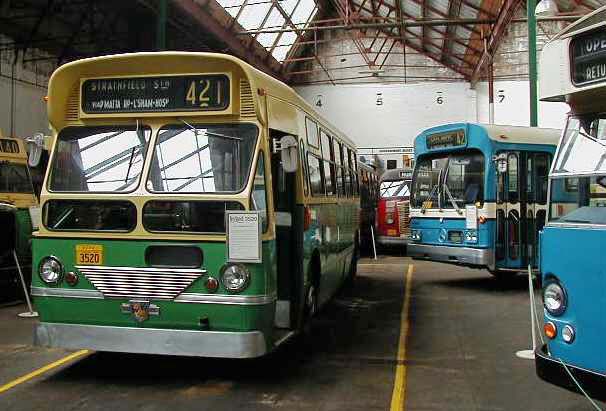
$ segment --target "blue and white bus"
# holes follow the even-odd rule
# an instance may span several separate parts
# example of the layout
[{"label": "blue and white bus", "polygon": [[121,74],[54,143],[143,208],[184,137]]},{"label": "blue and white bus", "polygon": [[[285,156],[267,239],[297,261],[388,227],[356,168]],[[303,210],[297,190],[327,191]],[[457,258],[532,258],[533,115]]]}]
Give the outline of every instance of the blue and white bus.
[{"label": "blue and white bus", "polygon": [[487,269],[497,277],[506,277],[536,262],[538,232],[543,227],[547,206],[547,175],[560,133],[557,129],[550,129],[458,123],[443,125],[426,130],[415,138],[415,164],[411,200],[411,242],[408,246],[408,254],[414,257]]},{"label": "blue and white bus", "polygon": [[587,394],[606,401],[606,165],[606,6],[565,28],[545,46],[541,56],[540,96],[543,101],[567,102],[571,109],[550,174],[550,203],[548,221],[541,235],[541,249],[540,268],[543,280],[544,330],[546,344],[536,350],[536,370],[539,377],[548,382],[577,391],[580,385]]}]

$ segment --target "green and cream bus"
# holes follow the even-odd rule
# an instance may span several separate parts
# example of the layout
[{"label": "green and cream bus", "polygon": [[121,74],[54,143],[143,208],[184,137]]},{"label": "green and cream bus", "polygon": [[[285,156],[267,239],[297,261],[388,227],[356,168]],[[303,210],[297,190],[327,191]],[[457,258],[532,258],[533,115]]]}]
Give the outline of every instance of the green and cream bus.
[{"label": "green and cream bus", "polygon": [[59,68],[49,81],[48,112],[54,143],[41,195],[42,223],[33,243],[34,270],[32,292],[41,321],[35,332],[36,345],[104,351],[241,358],[262,356],[304,328],[307,321],[356,271],[358,243],[359,200],[355,145],[319,115],[289,87],[232,56],[208,53],[162,52],[105,56],[72,62]]},{"label": "green and cream bus", "polygon": [[[19,281],[17,269],[17,263],[29,269],[31,262],[31,236],[39,214],[38,201],[33,188],[28,168],[28,158],[25,140],[20,139],[3,137],[0,131],[0,226],[2,230],[0,237],[0,301],[13,300],[23,297],[23,289]],[[28,275],[24,280],[29,281]]]}]

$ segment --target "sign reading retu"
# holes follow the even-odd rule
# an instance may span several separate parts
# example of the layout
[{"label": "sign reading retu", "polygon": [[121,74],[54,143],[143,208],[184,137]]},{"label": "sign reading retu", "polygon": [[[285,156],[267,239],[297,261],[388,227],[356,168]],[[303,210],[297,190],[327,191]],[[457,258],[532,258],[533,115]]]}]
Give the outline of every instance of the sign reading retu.
[{"label": "sign reading retu", "polygon": [[579,36],[571,41],[571,75],[573,84],[578,86],[598,82],[606,81],[606,31],[602,30]]}]

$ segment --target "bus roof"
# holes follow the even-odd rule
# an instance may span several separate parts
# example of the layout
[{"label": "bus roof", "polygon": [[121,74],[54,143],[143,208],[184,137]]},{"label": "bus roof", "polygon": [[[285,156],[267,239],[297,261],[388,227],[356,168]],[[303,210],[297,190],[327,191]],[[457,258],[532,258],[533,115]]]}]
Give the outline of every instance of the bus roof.
[{"label": "bus roof", "polygon": [[[597,81],[593,79],[575,80],[575,72],[583,78],[586,74],[580,73],[589,67],[580,63],[576,68],[573,61],[571,42],[580,35],[597,29],[606,27],[606,6],[603,6],[573,23],[560,32],[544,46],[540,56],[539,73],[539,96],[542,101],[555,102],[567,102],[576,113],[590,112],[598,112],[606,110],[604,79],[598,76]],[[599,61],[594,59],[593,65],[603,64],[603,59]],[[599,59],[601,53],[593,53]]]},{"label": "bus roof", "polygon": [[383,181],[397,181],[405,179],[411,179],[412,175],[413,169],[409,167],[402,168],[385,170],[380,179],[383,183]]},{"label": "bus roof", "polygon": [[[249,81],[258,118],[264,119],[265,114],[260,108],[258,103],[260,94],[264,93],[297,106],[321,121],[332,132],[339,135],[340,139],[355,149],[355,144],[321,115],[289,86],[252,66],[236,57],[230,55],[218,53],[165,51],[166,52],[146,52],[109,55],[89,58],[73,61],[62,66],[55,71],[49,80],[49,93],[48,110],[50,123],[57,128],[62,125],[68,105],[68,95],[76,85],[79,86],[80,79],[86,77],[95,77],[161,75],[184,73],[208,72],[208,66],[215,67],[225,63],[241,70]],[[159,113],[158,116],[163,115],[170,116],[170,113]],[[150,69],[146,67],[153,67],[153,73]],[[137,112],[132,115],[137,116]]]},{"label": "bus roof", "polygon": [[429,135],[459,129],[469,130],[471,128],[478,128],[483,129],[486,134],[491,140],[504,144],[525,144],[548,145],[557,145],[562,131],[558,129],[519,126],[499,125],[472,123],[452,123],[433,127],[425,130],[417,136],[417,139],[423,138]]}]

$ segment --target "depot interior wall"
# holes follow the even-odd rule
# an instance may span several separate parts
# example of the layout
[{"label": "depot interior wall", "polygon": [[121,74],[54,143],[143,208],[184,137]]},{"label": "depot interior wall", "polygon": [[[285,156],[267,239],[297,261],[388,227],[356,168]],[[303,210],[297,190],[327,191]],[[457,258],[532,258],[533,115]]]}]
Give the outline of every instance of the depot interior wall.
[{"label": "depot interior wall", "polygon": [[[28,51],[24,55],[22,51],[18,51],[16,60],[14,50],[5,50],[0,53],[0,102],[0,129],[5,136],[26,137],[38,132],[48,132],[48,121],[44,97],[46,93],[48,80],[54,67],[40,50],[33,49]],[[0,40],[4,45],[9,43],[13,40],[5,36],[0,36]]]},{"label": "depot interior wall", "polygon": [[424,129],[440,123],[476,120],[475,92],[469,89],[469,83],[459,83],[425,83],[392,85],[388,84],[377,84],[302,86],[296,88],[298,92],[335,125],[349,136],[359,147],[411,147],[416,135]]}]

